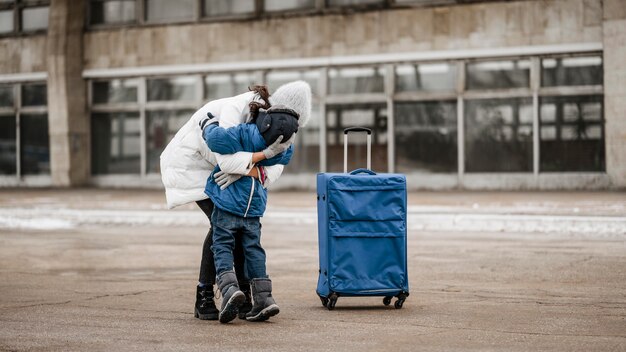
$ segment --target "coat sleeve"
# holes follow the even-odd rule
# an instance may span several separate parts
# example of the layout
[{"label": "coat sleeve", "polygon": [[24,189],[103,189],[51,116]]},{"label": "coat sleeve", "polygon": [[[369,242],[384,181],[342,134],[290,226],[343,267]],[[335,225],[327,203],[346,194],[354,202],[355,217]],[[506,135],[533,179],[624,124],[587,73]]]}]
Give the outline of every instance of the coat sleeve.
[{"label": "coat sleeve", "polygon": [[266,178],[265,182],[263,186],[266,188],[278,180],[282,174],[282,173],[284,169],[284,165],[278,164],[277,165],[269,166],[265,167],[266,174]]},{"label": "coat sleeve", "polygon": [[240,139],[242,131],[243,125],[239,125],[226,129],[213,124],[206,127],[203,132],[203,137],[209,148],[213,153],[221,170],[227,173],[244,175],[248,173],[254,165],[252,163],[252,153],[244,152],[243,146]]},{"label": "coat sleeve", "polygon": [[[218,151],[214,151],[214,154],[221,169],[225,172],[233,174],[240,174],[244,175],[248,174],[254,165],[252,162],[252,152],[238,151],[235,153],[222,153]],[[219,126],[225,129],[230,129],[245,122],[243,116],[242,116],[245,106],[237,104],[231,103],[223,106],[220,113]]]},{"label": "coat sleeve", "polygon": [[238,126],[228,129],[223,128],[214,123],[205,127],[203,131],[203,138],[212,152],[222,154],[232,154],[243,151],[243,146],[241,141]]}]

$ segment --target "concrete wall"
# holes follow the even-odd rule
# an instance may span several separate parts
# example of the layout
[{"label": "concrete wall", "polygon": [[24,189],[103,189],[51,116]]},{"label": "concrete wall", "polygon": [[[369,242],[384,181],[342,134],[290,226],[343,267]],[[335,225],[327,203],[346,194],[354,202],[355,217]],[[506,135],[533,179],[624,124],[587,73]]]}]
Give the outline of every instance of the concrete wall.
[{"label": "concrete wall", "polygon": [[9,38],[0,39],[0,74],[9,74],[24,73],[43,72],[47,71],[46,60],[46,34],[28,36],[16,38],[7,37]]},{"label": "concrete wall", "polygon": [[604,48],[604,78],[606,133],[606,159],[607,171],[612,180],[612,184],[617,187],[626,188],[626,0],[604,0],[603,44]]},{"label": "concrete wall", "polygon": [[391,53],[421,51],[594,42],[602,42],[602,1],[596,0],[532,1],[472,4],[445,7],[386,10],[353,14],[280,18],[266,20],[161,26],[94,31],[85,34],[85,69],[238,61],[381,53]]},{"label": "concrete wall", "polygon": [[90,156],[89,119],[86,107],[86,84],[82,77],[83,63],[82,41],[84,18],[85,13],[83,3],[70,0],[56,0],[51,2],[50,9],[50,17],[48,29],[48,49],[46,53],[48,74],[48,110],[50,145],[50,160],[52,180],[55,186],[75,186],[84,184],[90,179]]}]

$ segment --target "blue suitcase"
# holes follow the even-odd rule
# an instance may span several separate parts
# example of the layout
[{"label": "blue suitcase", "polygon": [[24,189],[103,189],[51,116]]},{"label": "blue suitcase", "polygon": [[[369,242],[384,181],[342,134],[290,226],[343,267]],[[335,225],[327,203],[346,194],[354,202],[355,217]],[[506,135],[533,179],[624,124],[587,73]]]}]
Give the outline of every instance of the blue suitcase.
[{"label": "blue suitcase", "polygon": [[[394,296],[398,298],[394,305],[399,310],[409,294],[407,267],[407,241],[406,180],[403,174],[377,174],[371,170],[371,130],[360,127],[344,129],[344,173],[321,173],[317,175],[317,195],[319,250],[319,277],[316,291],[324,306],[330,310],[334,309],[338,297],[361,296],[384,296],[383,303],[388,306]],[[367,169],[357,169],[347,174],[347,141],[349,132],[367,132]]]}]

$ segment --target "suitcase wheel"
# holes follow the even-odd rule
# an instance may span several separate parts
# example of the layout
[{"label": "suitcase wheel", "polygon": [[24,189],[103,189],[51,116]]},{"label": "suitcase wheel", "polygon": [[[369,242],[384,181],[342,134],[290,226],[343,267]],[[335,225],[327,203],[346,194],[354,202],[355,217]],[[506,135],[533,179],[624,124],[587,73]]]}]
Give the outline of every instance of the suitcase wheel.
[{"label": "suitcase wheel", "polygon": [[385,296],[383,300],[383,304],[386,306],[390,305],[391,301],[393,297],[394,296]]},{"label": "suitcase wheel", "polygon": [[328,298],[320,296],[319,297],[321,301],[323,306],[326,307],[327,307],[328,301],[329,301]]},{"label": "suitcase wheel", "polygon": [[397,296],[398,298],[394,304],[394,307],[397,309],[401,309],[405,300],[407,299],[408,293],[402,293]]},{"label": "suitcase wheel", "polygon": [[333,310],[338,299],[338,295],[335,293],[333,293],[329,296],[328,301],[328,302],[326,306],[328,310]]}]

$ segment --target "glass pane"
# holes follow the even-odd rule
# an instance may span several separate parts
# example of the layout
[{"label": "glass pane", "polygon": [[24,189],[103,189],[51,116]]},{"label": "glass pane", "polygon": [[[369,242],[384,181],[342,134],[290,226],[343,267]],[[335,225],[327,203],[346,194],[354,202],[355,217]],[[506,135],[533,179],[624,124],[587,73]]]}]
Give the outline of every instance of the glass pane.
[{"label": "glass pane", "polygon": [[360,5],[367,4],[384,3],[384,1],[382,0],[328,0],[328,5],[331,6],[341,6]]},{"label": "glass pane", "polygon": [[603,85],[603,69],[601,56],[594,56],[590,57],[579,57],[552,59],[542,59],[542,86],[568,86],[591,85]]},{"label": "glass pane", "polygon": [[400,172],[456,172],[458,167],[457,162],[457,113],[456,101],[439,101],[435,102],[425,102],[399,103],[395,105],[396,132],[396,170]]},{"label": "glass pane", "polygon": [[[343,130],[348,127],[360,126],[372,129],[372,169],[377,172],[384,172],[388,171],[387,156],[387,110],[385,104],[376,104],[362,105],[339,105],[327,107],[327,156],[329,172],[343,172]],[[354,133],[349,135],[348,166],[348,171],[366,167],[367,156],[366,133]]]},{"label": "glass pane", "polygon": [[491,89],[514,88],[525,88],[529,87],[530,77],[530,60],[516,60],[512,61],[495,61],[467,63],[467,89]]},{"label": "glass pane", "polygon": [[35,7],[33,8],[25,8],[22,12],[22,30],[27,31],[42,29],[46,29],[48,26],[48,19],[49,7]]},{"label": "glass pane", "polygon": [[13,86],[11,85],[0,85],[0,107],[11,107],[11,109],[14,105],[14,101]]},{"label": "glass pane", "polygon": [[211,100],[229,97],[248,92],[248,87],[254,84],[254,78],[253,74],[247,73],[242,73],[238,74],[220,74],[210,75],[205,77],[205,89],[206,99]]},{"label": "glass pane", "polygon": [[295,152],[290,162],[285,168],[285,172],[292,173],[316,173],[320,171],[320,145],[319,141],[320,137],[320,124],[321,118],[319,108],[319,104],[314,103],[312,109],[311,117],[306,127],[299,129],[297,135],[295,143]]},{"label": "glass pane", "polygon": [[147,80],[148,96],[148,101],[171,101],[175,100],[180,101],[192,101],[196,100],[196,77],[190,76],[185,76],[181,77],[152,79]]},{"label": "glass pane", "polygon": [[280,11],[298,9],[310,9],[315,7],[315,0],[265,0],[264,5],[264,11]]},{"label": "glass pane", "polygon": [[50,174],[49,151],[48,119],[46,114],[29,115],[22,114],[20,117],[20,136],[21,150],[20,154],[21,164],[21,173],[25,175],[30,174]]},{"label": "glass pane", "polygon": [[160,155],[167,145],[177,132],[189,119],[195,111],[193,110],[173,110],[168,111],[147,111],[147,173],[160,173]]},{"label": "glass pane", "polygon": [[255,10],[255,0],[204,0],[204,14],[207,16],[212,16],[227,15],[238,14],[253,13]]},{"label": "glass pane", "polygon": [[169,0],[146,0],[146,12],[148,21],[173,21],[194,20],[194,9],[196,0],[179,0],[175,1]]},{"label": "glass pane", "polygon": [[46,84],[23,84],[22,87],[22,106],[45,106],[47,103],[47,89]]},{"label": "glass pane", "polygon": [[131,79],[133,80],[124,80],[116,79],[116,80],[96,82],[93,82],[93,103],[98,104],[129,102],[137,102],[137,93],[139,84],[139,80]]},{"label": "glass pane", "polygon": [[455,91],[457,75],[456,65],[443,63],[439,64],[426,64],[404,65],[399,65],[395,67],[396,77],[395,88],[397,92],[410,91]]},{"label": "glass pane", "polygon": [[465,111],[465,150],[466,154],[465,167],[466,172],[531,172],[533,160],[532,135],[532,100],[528,98],[514,98],[511,99],[470,100],[466,102]]},{"label": "glass pane", "polygon": [[131,23],[136,21],[136,13],[135,0],[127,0],[125,1],[92,1],[90,4],[90,17],[91,15],[90,24],[102,24],[125,23]]},{"label": "glass pane", "polygon": [[541,98],[540,105],[540,171],[548,172],[555,171],[605,171],[605,165],[603,110],[603,96],[573,96],[571,97],[553,97]]},{"label": "glass pane", "polygon": [[16,121],[15,116],[0,116],[0,174],[5,175],[15,175],[16,173],[17,158],[16,147]]},{"label": "glass pane", "polygon": [[0,11],[0,33],[8,33],[13,32],[14,28],[14,15],[13,10],[10,10],[6,11]]},{"label": "glass pane", "polygon": [[266,80],[267,84],[270,88],[270,92],[276,91],[281,85],[297,80],[301,80],[305,81],[310,84],[312,93],[314,97],[317,96],[318,88],[319,74],[319,70],[312,70],[310,71],[272,71],[267,73]]},{"label": "glass pane", "polygon": [[332,69],[328,70],[330,83],[329,87],[330,94],[347,94],[370,93],[380,93],[384,92],[384,72],[383,68],[365,67],[360,68],[352,68]]},{"label": "glass pane", "polygon": [[101,113],[92,115],[91,124],[92,152],[92,174],[140,174],[140,150],[141,146],[140,135],[140,126],[139,113],[133,112],[131,113]]}]

